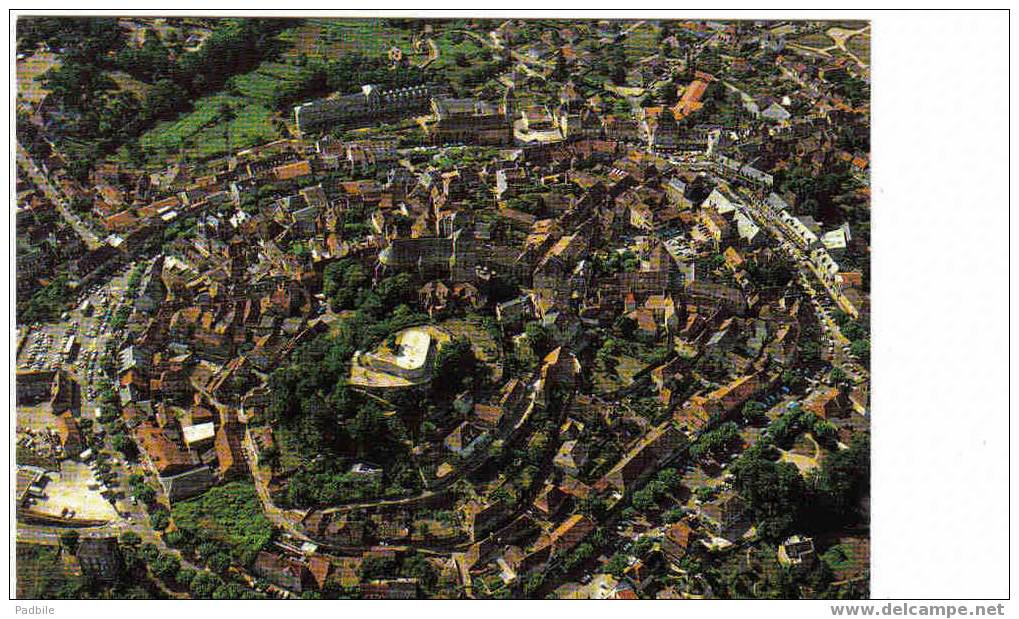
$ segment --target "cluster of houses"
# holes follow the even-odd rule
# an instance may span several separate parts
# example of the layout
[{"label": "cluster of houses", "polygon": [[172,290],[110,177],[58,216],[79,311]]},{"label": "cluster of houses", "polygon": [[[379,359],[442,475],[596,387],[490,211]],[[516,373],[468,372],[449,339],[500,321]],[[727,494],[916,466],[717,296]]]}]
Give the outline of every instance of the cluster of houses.
[{"label": "cluster of houses", "polygon": [[[723,86],[714,74],[690,70],[671,105],[645,106],[623,114],[580,96],[572,81],[561,86],[558,105],[516,105],[514,91],[523,78],[513,73],[503,102],[451,97],[434,85],[389,89],[367,84],[359,92],[300,104],[292,113],[301,139],[279,140],[208,165],[199,177],[183,164],[149,175],[108,163],[97,167],[87,185],[56,175],[66,195],[88,201],[107,236],[105,245],[76,261],[83,276],[145,248],[159,251],[144,274],[116,360],[116,389],[125,422],[170,503],[198,495],[218,483],[247,476],[275,442],[260,413],[269,403],[268,377],[298,345],[326,332],[335,318],[323,292],[324,269],[341,258],[357,262],[370,280],[407,273],[417,290],[417,308],[436,321],[459,311],[490,315],[505,344],[529,350],[528,325],[538,324],[551,341],[524,371],[500,359],[484,393],[464,393],[431,420],[429,435],[413,448],[427,492],[390,505],[308,510],[297,525],[310,542],[275,541],[257,555],[252,570],[285,594],[357,587],[364,598],[418,597],[422,583],[399,574],[362,579],[358,567],[368,559],[399,559],[409,551],[395,545],[437,540],[459,550],[428,560],[443,579],[469,592],[476,583],[498,579],[508,586],[565,562],[601,528],[587,506],[596,500],[610,506],[632,497],[657,472],[675,462],[696,438],[740,414],[745,404],[774,394],[819,329],[818,318],[796,283],[797,264],[785,280],[763,281],[758,274],[786,267],[772,229],[793,240],[827,287],[843,298],[853,317],[868,310],[861,272],[841,267],[862,241],[848,223],[822,225],[775,183],[784,171],[800,167],[819,174],[837,167],[866,181],[867,156],[842,145],[836,130],[866,127],[868,111],[850,107],[829,85],[857,71],[853,62],[812,64],[787,54],[786,31],[686,21],[678,26],[699,41],[731,51],[752,47],[808,93],[811,111],[789,97],[742,96],[751,131],[702,122],[708,93]],[[661,560],[675,563],[691,552],[714,552],[731,547],[748,515],[738,496],[727,490],[664,530]],[[395,138],[340,139],[319,133],[427,115],[432,143],[500,146],[472,164],[441,166],[427,156],[405,161]],[[550,471],[538,480],[500,479],[465,497],[450,489],[499,450],[541,444],[533,418],[555,415]],[[35,188],[19,196],[19,286],[31,291],[66,251]],[[616,332],[664,353],[643,365],[625,386],[600,397],[591,394],[598,333]],[[398,355],[359,353],[357,361],[417,383],[426,380],[436,341],[426,328],[401,332]],[[803,407],[837,425],[841,439],[865,425],[866,395],[838,383],[813,390]],[[18,403],[49,399],[59,416],[72,389],[52,375],[18,374]],[[800,570],[815,561],[811,539],[795,537],[780,545],[779,561]],[[653,419],[618,405],[619,400],[644,388],[661,413]],[[553,47],[546,40],[515,52],[527,66],[539,66]],[[643,82],[673,68],[659,59],[635,71]],[[628,579],[640,591],[650,565],[629,565]],[[630,587],[604,581],[604,597],[635,597]],[[60,434],[65,450],[74,451],[75,426],[71,415]],[[351,474],[379,476],[386,466],[358,462]],[[622,35],[607,23],[598,34],[610,43]],[[453,512],[441,521],[421,515],[442,506]],[[596,457],[607,442],[618,447],[606,462]],[[677,160],[686,153],[701,155],[699,168]],[[573,49],[571,33],[560,33],[557,46]],[[512,25],[497,31],[505,42],[513,40]],[[662,44],[680,45],[674,33]]]},{"label": "cluster of houses", "polygon": [[[432,208],[406,200],[401,207],[412,222],[393,229],[378,257],[381,268],[415,273],[423,283],[422,297],[433,309],[436,296],[466,284],[479,288],[491,274],[512,273],[526,293],[493,306],[498,324],[509,333],[519,333],[526,322],[537,321],[547,328],[557,348],[544,359],[538,374],[527,379],[511,378],[492,402],[477,402],[452,424],[442,443],[446,449],[468,459],[497,437],[514,438],[502,433],[507,419],[517,421],[520,409],[547,402],[549,377],[571,386],[584,371],[576,357],[586,346],[582,325],[609,327],[619,315],[630,317],[644,336],[658,342],[680,341],[694,355],[673,357],[661,366],[648,368],[654,386],[672,417],[636,436],[620,437],[629,445],[620,460],[597,479],[583,479],[590,446],[581,421],[570,418],[553,460],[554,474],[534,500],[535,515],[505,521],[514,513],[503,498],[482,498],[462,506],[463,534],[475,542],[470,551],[456,556],[463,585],[493,569],[508,582],[561,560],[596,528],[592,520],[573,509],[589,496],[623,497],[677,455],[701,430],[738,412],[745,402],[777,388],[782,370],[794,367],[800,333],[817,327],[813,312],[792,285],[770,287],[752,279],[746,265],[779,260],[765,234],[732,195],[703,177],[686,177],[661,158],[650,158],[616,143],[583,141],[532,149],[506,167],[475,174],[462,168],[430,193]],[[584,195],[561,206],[551,201],[540,215],[510,220],[523,236],[523,245],[515,251],[455,208],[471,191],[457,188],[462,183],[485,183],[501,197],[511,196],[579,156],[598,163],[584,173],[566,169],[565,179],[584,187]],[[631,249],[636,269],[604,274],[593,266],[595,253],[610,240]],[[702,365],[728,368],[718,385],[688,393],[690,377],[706,371]],[[696,256],[719,251],[725,261],[717,270],[698,273]],[[523,543],[498,545],[487,536],[501,525],[504,540],[515,534]],[[671,251],[660,235],[684,239],[687,255]],[[732,523],[740,513],[733,503],[716,521]],[[470,243],[481,238],[489,245],[485,253],[474,252]],[[439,467],[438,479],[450,474],[454,466]],[[534,393],[529,402],[524,386],[529,382]],[[435,213],[435,204],[455,214]],[[715,531],[705,540],[724,539]],[[337,531],[350,531],[349,520]]]}]

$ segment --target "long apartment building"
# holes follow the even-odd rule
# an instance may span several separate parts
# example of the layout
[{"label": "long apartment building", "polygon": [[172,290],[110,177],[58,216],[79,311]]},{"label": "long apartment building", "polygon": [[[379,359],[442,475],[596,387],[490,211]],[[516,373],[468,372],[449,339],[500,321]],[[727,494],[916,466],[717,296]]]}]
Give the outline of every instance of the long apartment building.
[{"label": "long apartment building", "polygon": [[428,111],[431,99],[436,90],[433,86],[427,84],[393,89],[383,89],[376,85],[363,85],[358,93],[317,100],[300,104],[294,108],[294,119],[299,132],[303,134],[331,126],[347,126],[375,122],[383,119],[409,115]]}]

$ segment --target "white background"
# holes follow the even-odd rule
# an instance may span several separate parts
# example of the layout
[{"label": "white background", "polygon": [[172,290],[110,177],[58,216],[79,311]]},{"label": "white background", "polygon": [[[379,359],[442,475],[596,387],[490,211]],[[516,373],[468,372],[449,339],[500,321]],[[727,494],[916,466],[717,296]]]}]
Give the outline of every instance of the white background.
[{"label": "white background", "polygon": [[1009,592],[1009,357],[1009,205],[1009,15],[1001,12],[910,14],[872,16],[873,79],[872,87],[873,409],[872,596],[877,597],[1007,597]]},{"label": "white background", "polygon": [[[537,9],[517,1],[517,13],[457,3],[471,16],[799,19],[872,19],[873,397],[872,597],[877,598],[1005,598],[1009,596],[1010,397],[1009,352],[1009,250],[1014,230],[1009,217],[1010,67],[1008,12],[942,12],[703,10],[598,12],[570,10],[538,15]],[[568,606],[547,602],[492,603],[305,604],[262,602],[244,605],[242,613],[261,616],[275,613],[382,615],[411,612],[513,616],[524,610],[619,615],[622,606],[587,601]],[[799,602],[649,602],[639,603],[641,614],[716,616],[747,612],[789,616],[831,616],[827,603]],[[223,603],[191,602],[185,610],[175,603],[142,605],[130,602],[101,605],[56,602],[57,616],[144,612],[160,616],[200,610],[201,614],[229,612]],[[168,12],[142,3],[120,4],[121,13]],[[235,7],[253,15],[257,3]],[[380,9],[386,3],[375,1],[361,11]],[[11,303],[13,308],[13,267],[9,264]]]}]

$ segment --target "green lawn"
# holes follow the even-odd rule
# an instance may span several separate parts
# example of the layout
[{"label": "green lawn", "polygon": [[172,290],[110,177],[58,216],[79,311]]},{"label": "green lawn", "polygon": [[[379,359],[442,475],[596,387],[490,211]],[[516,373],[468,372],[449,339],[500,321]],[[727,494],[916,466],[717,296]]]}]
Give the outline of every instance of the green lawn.
[{"label": "green lawn", "polygon": [[301,27],[288,30],[281,35],[281,39],[294,46],[288,55],[305,55],[333,59],[346,52],[356,52],[369,56],[385,55],[391,47],[396,46],[403,48],[405,52],[410,51],[411,37],[410,33],[387,23],[385,19],[307,19]]},{"label": "green lawn", "polygon": [[[140,137],[139,141],[148,161],[161,163],[176,158],[183,141],[187,141],[190,148],[189,159],[206,160],[227,154],[225,128],[218,118],[220,105],[227,104],[237,117],[230,123],[230,147],[234,151],[263,143],[282,137],[272,107],[272,95],[280,85],[298,74],[299,67],[286,63],[266,61],[253,71],[232,78],[241,96],[222,92],[198,99],[193,110],[171,121],[160,122]],[[125,158],[122,152],[117,158]]]},{"label": "green lawn", "polygon": [[822,554],[822,559],[832,570],[843,570],[851,567],[854,559],[852,549],[849,545],[838,544],[829,548],[826,552]]},{"label": "green lawn", "polygon": [[803,46],[818,49],[826,49],[834,45],[835,43],[832,39],[825,34],[819,33],[812,33],[799,38],[795,42]]},{"label": "green lawn", "polygon": [[[434,40],[439,50],[439,57],[431,66],[438,69],[468,70],[477,66],[480,61],[478,57],[484,46],[472,36],[460,32],[456,34],[463,36],[459,42],[454,42],[454,33],[448,30],[442,30]],[[461,53],[468,59],[468,66],[461,68],[456,62],[456,56]]]},{"label": "green lawn", "polygon": [[855,35],[848,40],[845,45],[847,49],[863,62],[868,64],[870,55],[870,37],[869,33],[859,35]]},{"label": "green lawn", "polygon": [[632,382],[633,376],[648,364],[628,355],[620,355],[614,358],[617,360],[616,370],[613,374],[600,367],[595,368],[593,375],[593,380],[595,391],[601,393],[608,393],[627,386]]},{"label": "green lawn", "polygon": [[499,356],[499,343],[493,339],[492,335],[483,324],[480,316],[472,315],[465,318],[457,318],[444,321],[439,326],[448,331],[455,337],[465,337],[470,340],[473,348],[480,359],[485,362],[491,362],[497,360]]},{"label": "green lawn", "polygon": [[224,155],[227,151],[224,127],[217,116],[220,105],[227,104],[237,117],[230,122],[230,144],[233,151],[276,139],[281,135],[273,121],[273,113],[265,106],[248,99],[220,93],[198,100],[193,111],[173,121],[162,122],[141,136],[140,143],[148,159],[165,159],[175,157],[182,144],[189,149],[189,159],[204,160]]},{"label": "green lawn", "polygon": [[301,68],[290,64],[266,61],[262,63],[255,71],[234,77],[234,81],[241,93],[263,106],[271,109],[273,94],[281,84],[295,77],[299,72]]},{"label": "green lawn", "polygon": [[628,34],[623,41],[624,51],[627,59],[632,62],[648,56],[657,53],[658,49],[657,36],[658,28],[650,24],[644,24]]},{"label": "green lawn", "polygon": [[[352,20],[312,20],[301,26],[287,30],[279,36],[293,47],[284,54],[284,62],[266,61],[253,71],[232,78],[237,88],[234,95],[226,91],[204,97],[195,102],[194,110],[171,121],[161,122],[140,137],[139,142],[149,163],[163,165],[169,160],[175,160],[183,143],[191,160],[206,160],[226,155],[227,149],[224,126],[216,117],[221,104],[229,105],[236,115],[230,126],[230,147],[234,151],[277,139],[282,135],[277,115],[273,109],[272,95],[280,85],[295,77],[301,69],[294,62],[299,56],[331,58],[355,51],[371,56],[387,53],[390,46],[399,45],[409,51],[410,34],[376,19]],[[126,160],[126,152],[119,152],[115,159]]]}]

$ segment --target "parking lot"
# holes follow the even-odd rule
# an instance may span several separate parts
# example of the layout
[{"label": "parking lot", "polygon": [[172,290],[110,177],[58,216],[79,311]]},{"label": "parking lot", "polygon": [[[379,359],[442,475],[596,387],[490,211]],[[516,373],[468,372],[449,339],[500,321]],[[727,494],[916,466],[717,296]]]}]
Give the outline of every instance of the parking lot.
[{"label": "parking lot", "polygon": [[48,516],[64,518],[70,520],[102,521],[111,522],[119,520],[119,515],[110,502],[102,495],[100,483],[86,464],[73,460],[66,460],[61,463],[59,472],[51,471],[46,474],[48,480],[43,489],[43,497],[33,498],[28,506],[29,511]]},{"label": "parking lot", "polygon": [[60,338],[63,332],[59,325],[44,325],[30,331],[27,335],[17,360],[17,367],[22,370],[41,370],[54,367],[60,364],[60,346],[62,341]]},{"label": "parking lot", "polygon": [[42,370],[62,367],[74,375],[82,386],[82,414],[94,413],[94,402],[97,396],[95,382],[101,373],[98,362],[108,341],[113,336],[111,321],[124,300],[127,277],[134,265],[129,265],[104,285],[95,284],[81,291],[74,307],[63,315],[60,322],[42,325],[33,325],[27,333],[17,359],[18,370]]}]

